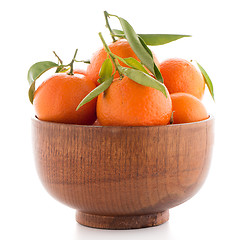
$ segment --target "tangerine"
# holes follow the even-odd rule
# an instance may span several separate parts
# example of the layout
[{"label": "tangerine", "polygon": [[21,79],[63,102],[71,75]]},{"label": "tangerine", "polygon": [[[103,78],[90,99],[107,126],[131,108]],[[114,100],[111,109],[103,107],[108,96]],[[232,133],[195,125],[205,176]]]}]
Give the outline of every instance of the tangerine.
[{"label": "tangerine", "polygon": [[102,93],[98,96],[97,105],[97,114],[98,120],[101,125],[124,126],[138,126],[161,125],[165,125],[169,123],[171,117],[172,109],[172,104],[170,96],[166,88],[167,97],[161,92],[153,88],[144,86],[137,83],[125,76],[122,80],[118,79],[115,79],[108,89]]},{"label": "tangerine", "polygon": [[168,89],[170,93],[170,94],[178,92],[183,92],[191,94],[200,99],[202,98],[204,93],[205,87],[205,82],[202,73],[190,62],[186,60],[178,58],[173,58],[165,60],[158,65],[164,81],[164,83]]},{"label": "tangerine", "polygon": [[84,97],[96,87],[95,84],[84,75],[77,74],[75,75],[69,75],[65,73],[59,73],[52,76],[43,82],[37,89],[34,95],[33,104],[35,109],[36,115],[40,120],[47,121],[63,123],[76,124],[84,124],[89,125],[94,123],[96,119],[96,99],[94,99],[80,108],[77,112],[76,109],[78,105]]},{"label": "tangerine", "polygon": [[204,120],[208,118],[208,115],[205,107],[199,99],[194,96],[190,94],[184,93],[175,93],[170,95],[172,100],[173,118],[173,122],[174,124],[183,123],[187,123],[199,121]]},{"label": "tangerine", "polygon": [[81,74],[86,76],[87,75],[86,70],[80,69],[74,69],[73,72],[75,74]]},{"label": "tangerine", "polygon": [[[101,67],[103,63],[107,58],[107,53],[104,48],[99,49],[101,50],[96,51],[93,55],[87,68],[87,74],[90,79],[97,85],[99,85],[100,84],[96,81],[99,79],[99,74]],[[132,57],[136,59],[140,62],[140,61],[132,49],[127,40],[123,39],[120,39],[108,45],[109,48],[112,53],[122,58],[127,58]],[[158,60],[157,59],[153,53],[154,59],[155,64],[159,64]],[[115,78],[119,78],[119,74],[117,71],[114,77]],[[120,65],[126,67],[126,64],[123,63],[119,61]],[[113,65],[113,73],[115,69]]]}]

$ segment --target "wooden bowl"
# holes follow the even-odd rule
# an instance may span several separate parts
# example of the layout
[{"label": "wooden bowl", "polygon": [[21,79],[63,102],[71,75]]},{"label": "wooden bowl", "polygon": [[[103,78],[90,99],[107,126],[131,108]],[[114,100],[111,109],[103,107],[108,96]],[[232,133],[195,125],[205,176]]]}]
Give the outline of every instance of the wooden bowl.
[{"label": "wooden bowl", "polygon": [[41,121],[35,118],[32,120],[34,153],[38,174],[46,190],[55,198],[61,202],[77,210],[76,219],[80,224],[96,228],[117,229],[127,229],[154,226],[164,223],[169,220],[169,209],[178,205],[189,199],[199,190],[206,178],[208,171],[212,152],[214,132],[214,120],[211,116],[206,120],[194,123],[159,126],[133,127],[107,126],[84,126]]}]

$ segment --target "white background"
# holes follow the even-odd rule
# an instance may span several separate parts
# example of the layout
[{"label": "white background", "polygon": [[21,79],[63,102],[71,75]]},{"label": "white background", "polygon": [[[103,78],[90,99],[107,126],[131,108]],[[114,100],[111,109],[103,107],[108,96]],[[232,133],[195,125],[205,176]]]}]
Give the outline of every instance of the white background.
[{"label": "white background", "polygon": [[[240,129],[239,120],[239,89],[240,85],[239,68],[239,57],[240,53],[239,40],[240,34],[239,25],[240,19],[238,1],[231,0],[225,1],[151,1],[94,1],[44,1],[18,1],[14,0],[1,2],[0,17],[1,28],[0,61],[1,67],[0,84],[1,122],[0,126],[1,146],[0,175],[0,239],[43,239],[47,240],[58,239],[141,239],[221,239],[240,239],[239,224],[240,209],[239,204],[240,199],[239,195],[240,169],[239,138]],[[95,50],[102,46],[97,32],[102,31],[107,41],[111,41],[107,36],[103,14],[104,10],[127,19],[139,33],[163,33],[190,34],[194,37],[179,40],[170,44],[152,48],[160,61],[169,57],[179,57],[197,60],[206,70],[214,83],[216,102],[212,101],[207,90],[203,100],[206,107],[216,117],[215,136],[215,142],[212,163],[208,178],[199,193],[187,202],[171,210],[169,222],[158,227],[138,230],[118,231],[97,230],[81,226],[75,222],[75,211],[61,204],[48,195],[38,179],[35,169],[31,143],[31,118],[34,114],[33,109],[27,98],[28,85],[26,76],[29,66],[38,61],[48,60],[55,61],[52,50],[56,51],[66,63],[70,62],[76,48],[79,48],[78,59],[88,59]]]}]

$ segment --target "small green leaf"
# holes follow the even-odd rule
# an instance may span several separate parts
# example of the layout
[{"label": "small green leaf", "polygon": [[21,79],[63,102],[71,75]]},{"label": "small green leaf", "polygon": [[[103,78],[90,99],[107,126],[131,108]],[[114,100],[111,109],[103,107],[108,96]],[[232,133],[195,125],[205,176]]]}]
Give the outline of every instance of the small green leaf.
[{"label": "small green leaf", "polygon": [[45,61],[41,62],[38,62],[32,65],[29,70],[27,78],[30,86],[28,93],[29,99],[32,104],[33,102],[34,95],[35,89],[35,81],[45,72],[50,69],[54,67],[58,67],[58,64],[55,63],[50,61]]},{"label": "small green leaf", "polygon": [[69,71],[70,69],[70,67],[65,67],[61,65],[59,66],[58,66],[55,73],[64,73]]},{"label": "small green leaf", "polygon": [[132,27],[125,19],[118,17],[119,20],[123,29],[125,36],[134,52],[143,64],[149,69],[151,73],[155,74],[154,69],[154,63],[152,55],[148,52],[142,44],[142,43],[139,39],[138,35],[137,35]]},{"label": "small green leaf", "polygon": [[185,37],[191,37],[191,35],[186,35],[168,34],[139,34],[140,37],[144,40],[147,45],[153,46],[162,45],[179,39]]},{"label": "small green leaf", "polygon": [[59,65],[55,63],[50,61],[44,61],[42,62],[38,62],[32,65],[29,70],[27,78],[28,78],[29,85],[31,85],[33,81],[34,81],[38,78],[45,72],[50,69]]},{"label": "small green leaf", "polygon": [[128,66],[141,71],[145,72],[147,75],[148,73],[147,71],[141,63],[134,58],[132,57],[126,58],[122,58],[114,54],[113,55],[114,57],[118,59],[122,62]]},{"label": "small green leaf", "polygon": [[[182,38],[187,37],[191,37],[191,35],[187,35],[171,34],[138,34],[138,36],[139,36],[144,40],[147,45],[154,46],[166,44],[170,42],[175,41]],[[113,30],[114,36],[122,38],[125,38],[124,32],[122,30],[114,29]]]},{"label": "small green leaf", "polygon": [[201,65],[196,61],[197,64],[201,72],[202,73],[206,84],[213,99],[214,100],[215,100],[214,97],[214,91],[212,82],[210,78],[207,73]]},{"label": "small green leaf", "polygon": [[98,86],[87,95],[79,104],[76,109],[76,111],[82,106],[87,103],[89,102],[96,97],[101,93],[108,89],[112,82],[114,77],[112,76],[109,77],[109,78],[105,80]]},{"label": "small green leaf", "polygon": [[120,67],[121,72],[132,80],[144,86],[151,87],[156,89],[160,91],[167,97],[166,89],[164,85],[159,81],[155,79],[149,75],[141,71],[129,68],[124,67]]},{"label": "small green leaf", "polygon": [[114,35],[114,36],[122,38],[125,38],[124,32],[121,30],[116,29],[112,29],[112,31]]},{"label": "small green leaf", "polygon": [[124,61],[125,64],[137,70],[139,70],[147,74],[149,74],[142,64],[134,58],[130,57],[129,58],[125,58]]},{"label": "small green leaf", "polygon": [[113,68],[111,60],[108,57],[103,63],[100,70],[99,74],[100,78],[98,80],[99,83],[102,83],[104,79],[107,79],[111,77],[113,70]]},{"label": "small green leaf", "polygon": [[90,64],[90,59],[84,60],[75,60],[77,59],[73,60],[76,62],[80,62],[88,64]]}]

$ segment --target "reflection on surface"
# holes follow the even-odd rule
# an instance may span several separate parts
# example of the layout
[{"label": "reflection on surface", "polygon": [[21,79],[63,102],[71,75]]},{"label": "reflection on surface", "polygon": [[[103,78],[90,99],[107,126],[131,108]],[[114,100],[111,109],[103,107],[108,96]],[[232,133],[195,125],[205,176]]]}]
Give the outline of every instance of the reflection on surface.
[{"label": "reflection on surface", "polygon": [[76,240],[83,239],[102,239],[106,240],[119,239],[123,240],[122,239],[126,240],[131,239],[131,240],[136,239],[136,237],[139,239],[146,239],[144,240],[151,238],[151,240],[154,239],[158,239],[171,240],[175,239],[173,236],[169,222],[166,223],[159,226],[147,228],[128,230],[111,230],[97,229],[86,227],[76,223],[75,234],[74,236]]}]

